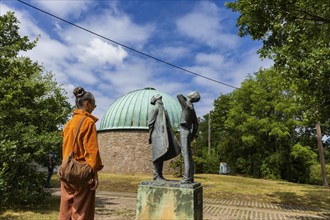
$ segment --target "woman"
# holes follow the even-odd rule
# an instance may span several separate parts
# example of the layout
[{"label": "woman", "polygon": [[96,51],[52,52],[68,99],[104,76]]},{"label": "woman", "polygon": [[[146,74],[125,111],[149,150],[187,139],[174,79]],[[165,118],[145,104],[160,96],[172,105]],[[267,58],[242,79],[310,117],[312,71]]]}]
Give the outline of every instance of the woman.
[{"label": "woman", "polygon": [[98,175],[98,171],[102,169],[103,167],[99,152],[95,123],[98,119],[90,113],[96,108],[94,96],[90,92],[86,92],[83,88],[77,87],[72,91],[76,98],[76,104],[77,108],[73,113],[73,117],[65,126],[63,130],[63,135],[62,158],[63,160],[68,157],[72,150],[72,146],[79,122],[84,118],[80,129],[77,138],[74,152],[76,160],[82,162],[86,161],[93,171],[93,181],[84,185],[72,185],[61,181],[61,198],[59,219],[62,220],[76,219],[83,220],[94,220],[95,200],[95,192],[99,184]]},{"label": "woman", "polygon": [[158,94],[151,98],[151,103],[154,107],[149,115],[149,120],[148,124],[149,128],[149,144],[152,144],[153,161],[154,169],[154,175],[153,179],[156,180],[164,181],[163,172],[163,165],[164,161],[171,159],[178,155],[180,152],[180,146],[173,132],[168,115],[163,105],[162,98],[163,97]]}]

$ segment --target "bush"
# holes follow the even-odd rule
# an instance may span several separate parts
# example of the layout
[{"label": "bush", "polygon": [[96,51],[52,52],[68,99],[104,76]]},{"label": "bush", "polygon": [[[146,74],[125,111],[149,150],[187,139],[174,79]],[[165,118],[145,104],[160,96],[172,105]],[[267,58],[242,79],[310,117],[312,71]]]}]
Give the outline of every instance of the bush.
[{"label": "bush", "polygon": [[[219,170],[219,161],[217,156],[209,156],[205,158],[200,157],[193,155],[193,159],[195,167],[195,173],[203,173],[214,174],[218,174]],[[173,176],[178,177],[182,177],[183,175],[183,167],[184,167],[182,155],[179,156],[172,161],[171,160],[169,165],[172,171]]]},{"label": "bush", "polygon": [[198,173],[219,174],[219,165],[220,163],[217,157],[213,156],[209,156],[205,158],[200,157],[196,156],[193,156],[193,158],[195,165],[195,172]]},{"label": "bush", "polygon": [[[323,185],[323,180],[321,170],[320,164],[315,164],[310,167],[310,172],[309,179],[308,183],[316,185]],[[330,178],[329,179],[330,174],[330,164],[326,164],[327,181],[329,184]]]},{"label": "bush", "polygon": [[1,198],[0,202],[1,206],[26,205],[35,203],[39,203],[45,199],[49,194],[43,190],[45,180],[45,176],[43,173],[39,173],[35,170],[28,166],[24,163],[18,163],[13,167],[4,167],[0,172],[0,190]]},{"label": "bush", "polygon": [[306,183],[308,182],[310,167],[317,163],[317,154],[308,146],[303,146],[299,144],[295,144],[295,145],[291,147],[290,158],[291,162],[290,171],[290,175],[286,179],[293,182],[302,183]]},{"label": "bush", "polygon": [[261,177],[263,178],[276,180],[277,179],[281,179],[281,171],[282,159],[283,161],[282,156],[279,152],[276,152],[274,153],[264,159],[260,168],[261,173]]}]

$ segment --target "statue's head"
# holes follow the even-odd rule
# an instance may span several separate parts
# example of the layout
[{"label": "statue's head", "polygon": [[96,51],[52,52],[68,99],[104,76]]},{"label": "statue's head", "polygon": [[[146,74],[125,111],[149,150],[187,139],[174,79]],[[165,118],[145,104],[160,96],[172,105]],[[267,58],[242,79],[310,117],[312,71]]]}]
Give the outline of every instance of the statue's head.
[{"label": "statue's head", "polygon": [[198,102],[200,100],[200,96],[199,92],[195,91],[188,93],[187,97],[189,98],[191,102]]},{"label": "statue's head", "polygon": [[150,102],[152,105],[156,105],[155,104],[157,101],[158,100],[162,101],[160,100],[162,100],[162,96],[158,94],[153,96],[152,97]]}]

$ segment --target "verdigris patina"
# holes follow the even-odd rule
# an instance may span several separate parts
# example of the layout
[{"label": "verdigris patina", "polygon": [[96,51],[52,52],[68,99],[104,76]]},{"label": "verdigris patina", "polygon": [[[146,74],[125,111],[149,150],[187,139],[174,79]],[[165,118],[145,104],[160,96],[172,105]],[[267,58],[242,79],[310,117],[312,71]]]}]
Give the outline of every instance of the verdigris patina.
[{"label": "verdigris patina", "polygon": [[196,114],[193,103],[200,101],[200,95],[198,91],[194,91],[189,93],[186,97],[181,94],[178,94],[177,97],[180,103],[182,110],[180,121],[180,134],[181,148],[184,164],[184,169],[183,180],[180,182],[183,184],[189,184],[194,182],[194,163],[192,157],[191,145],[191,141],[197,137],[198,126],[198,122]]},{"label": "verdigris patina", "polygon": [[138,187],[137,199],[136,214],[136,220],[149,219],[160,219],[183,220],[181,219],[190,220],[203,220],[203,188],[200,183],[182,184],[178,181],[151,181],[147,182],[142,182]]},{"label": "verdigris patina", "polygon": [[149,120],[148,124],[149,130],[149,144],[152,144],[152,150],[154,170],[154,175],[153,180],[165,180],[163,176],[163,165],[164,161],[171,159],[178,155],[180,152],[180,145],[175,136],[173,132],[169,118],[167,113],[164,108],[161,95],[157,94],[151,98],[151,103],[154,107],[149,114]]}]

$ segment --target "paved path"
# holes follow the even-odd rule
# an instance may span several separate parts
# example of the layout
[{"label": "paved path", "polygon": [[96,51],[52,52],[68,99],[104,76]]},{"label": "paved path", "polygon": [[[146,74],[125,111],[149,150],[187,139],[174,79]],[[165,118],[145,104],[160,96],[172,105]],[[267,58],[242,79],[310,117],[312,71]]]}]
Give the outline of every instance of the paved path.
[{"label": "paved path", "polygon": [[[300,220],[323,220],[330,219],[330,213],[329,211],[313,209],[308,207],[281,205],[269,203],[265,203],[250,201],[240,201],[204,198],[203,203],[203,216],[205,220],[282,220],[291,220],[295,219]],[[96,220],[131,220],[135,219],[137,197],[136,193],[125,193],[97,191],[96,202]],[[58,195],[61,193],[56,189],[53,194]]]}]

